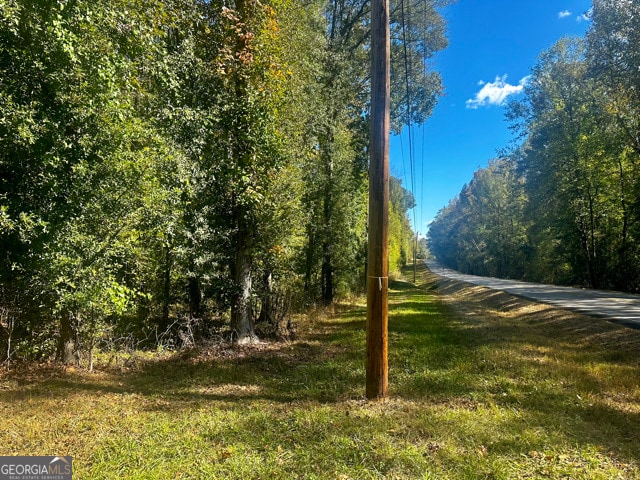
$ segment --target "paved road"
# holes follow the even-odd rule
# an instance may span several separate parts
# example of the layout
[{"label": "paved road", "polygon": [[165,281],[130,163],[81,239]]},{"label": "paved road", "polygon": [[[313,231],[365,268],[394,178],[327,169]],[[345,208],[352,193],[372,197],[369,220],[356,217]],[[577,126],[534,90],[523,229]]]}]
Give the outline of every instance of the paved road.
[{"label": "paved road", "polygon": [[640,295],[627,294],[615,292],[573,288],[539,284],[493,278],[468,275],[444,268],[435,261],[427,260],[427,265],[430,270],[437,275],[448,278],[507,292],[511,294],[549,304],[562,308],[594,316],[602,317],[640,330]]}]

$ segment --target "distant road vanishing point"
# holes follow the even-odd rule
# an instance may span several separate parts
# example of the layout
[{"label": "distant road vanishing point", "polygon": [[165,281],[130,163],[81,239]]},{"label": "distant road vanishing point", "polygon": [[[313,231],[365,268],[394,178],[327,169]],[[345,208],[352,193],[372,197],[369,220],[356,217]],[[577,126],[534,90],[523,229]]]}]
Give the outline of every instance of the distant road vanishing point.
[{"label": "distant road vanishing point", "polygon": [[640,295],[627,294],[616,292],[556,286],[464,274],[442,267],[436,260],[427,260],[426,264],[430,271],[439,276],[506,292],[521,297],[552,305],[561,308],[593,316],[601,317],[635,329],[640,329]]}]

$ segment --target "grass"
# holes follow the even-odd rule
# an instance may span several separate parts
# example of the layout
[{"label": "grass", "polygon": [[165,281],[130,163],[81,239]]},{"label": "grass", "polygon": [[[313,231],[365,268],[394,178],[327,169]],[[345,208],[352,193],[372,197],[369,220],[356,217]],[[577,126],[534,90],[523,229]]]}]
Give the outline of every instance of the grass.
[{"label": "grass", "polygon": [[438,282],[423,270],[417,286],[404,282],[393,282],[390,297],[390,400],[383,402],[364,401],[364,348],[365,308],[363,304],[338,305],[333,315],[302,323],[298,341],[242,349],[221,345],[180,354],[141,355],[125,366],[103,366],[95,373],[44,366],[2,373],[0,377],[0,455],[73,455],[76,479],[294,479],[505,479],[510,478],[625,479],[640,478],[640,363],[637,356],[640,332],[453,282]]}]

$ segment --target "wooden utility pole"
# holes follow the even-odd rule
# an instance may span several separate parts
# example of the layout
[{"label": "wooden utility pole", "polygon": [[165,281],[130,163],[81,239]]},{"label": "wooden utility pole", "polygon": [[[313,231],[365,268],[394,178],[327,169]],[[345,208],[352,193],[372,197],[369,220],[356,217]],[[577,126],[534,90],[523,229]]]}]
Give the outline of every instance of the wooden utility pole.
[{"label": "wooden utility pole", "polygon": [[416,232],[414,236],[413,249],[413,281],[414,285],[416,282],[416,273],[417,269],[416,262],[417,257],[418,241],[418,233]]},{"label": "wooden utility pole", "polygon": [[372,29],[371,36],[372,63],[371,68],[371,115],[369,189],[368,273],[367,290],[367,350],[366,373],[366,396],[370,399],[382,399],[388,396],[388,231],[389,205],[389,139],[390,117],[390,51],[389,0],[371,0]]}]

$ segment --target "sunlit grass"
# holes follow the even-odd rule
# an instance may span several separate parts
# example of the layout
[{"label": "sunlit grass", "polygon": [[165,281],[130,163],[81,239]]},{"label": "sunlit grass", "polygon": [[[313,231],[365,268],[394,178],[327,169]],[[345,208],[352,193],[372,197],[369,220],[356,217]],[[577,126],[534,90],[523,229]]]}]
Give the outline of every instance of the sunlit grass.
[{"label": "sunlit grass", "polygon": [[[405,479],[545,478],[596,479],[640,478],[640,415],[639,364],[629,347],[617,348],[601,340],[610,330],[580,332],[564,321],[559,328],[550,311],[520,304],[508,309],[493,296],[490,302],[459,290],[455,309],[444,304],[433,292],[433,281],[422,271],[418,287],[397,281],[390,286],[390,399],[384,403],[364,401],[365,308],[362,301],[354,305],[337,305],[335,314],[301,326],[298,341],[239,350],[222,346],[182,355],[165,354],[140,360],[131,368],[100,370],[96,373],[50,369],[4,373],[0,381],[0,455],[73,454],[75,478],[206,479],[262,478],[347,479],[394,478]],[[639,332],[623,331],[626,342]]]}]

